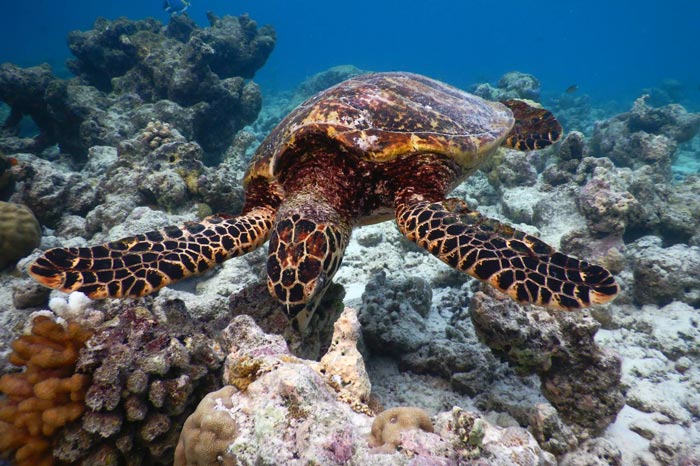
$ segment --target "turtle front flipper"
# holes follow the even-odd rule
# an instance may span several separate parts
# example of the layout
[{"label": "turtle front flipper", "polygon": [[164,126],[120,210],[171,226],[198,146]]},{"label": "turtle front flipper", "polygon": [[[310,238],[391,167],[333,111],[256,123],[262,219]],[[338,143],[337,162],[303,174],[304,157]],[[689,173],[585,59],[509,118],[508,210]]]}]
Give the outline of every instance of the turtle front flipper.
[{"label": "turtle front flipper", "polygon": [[399,228],[405,236],[449,265],[491,285],[507,294],[517,301],[566,310],[576,309],[604,303],[613,299],[618,292],[618,287],[611,273],[602,267],[564,255],[537,238],[470,210],[462,200],[448,199],[440,202],[418,201],[402,203],[397,206],[397,220]]},{"label": "turtle front flipper", "polygon": [[269,252],[267,264],[268,284],[269,293],[281,303],[294,328],[303,332],[307,327],[316,308],[341,264],[350,236],[350,228],[348,222],[341,218],[335,210],[320,199],[314,199],[312,195],[310,199],[303,197],[294,198],[282,204],[269,244]]},{"label": "turtle front flipper", "polygon": [[180,226],[173,226],[104,244],[85,248],[57,248],[48,250],[29,266],[29,274],[41,284],[66,292],[79,291],[94,299],[146,296],[167,285],[190,276],[202,273],[227,259],[252,251],[265,242],[270,232],[274,216],[273,209],[264,208],[251,211],[244,215],[232,217],[210,216],[199,222],[188,222]]},{"label": "turtle front flipper", "polygon": [[500,102],[511,110],[515,119],[513,127],[507,135],[503,145],[509,148],[524,151],[543,149],[559,140],[563,132],[561,125],[551,112],[524,100],[515,99]]}]

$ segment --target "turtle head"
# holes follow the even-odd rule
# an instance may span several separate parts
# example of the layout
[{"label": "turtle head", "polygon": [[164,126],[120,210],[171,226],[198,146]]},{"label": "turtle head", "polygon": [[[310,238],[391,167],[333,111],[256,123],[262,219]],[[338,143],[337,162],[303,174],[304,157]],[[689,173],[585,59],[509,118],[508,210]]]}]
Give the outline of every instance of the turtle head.
[{"label": "turtle head", "polygon": [[280,209],[277,222],[270,239],[267,264],[268,288],[272,296],[280,302],[295,328],[303,332],[306,328],[313,314],[341,263],[343,254],[349,239],[349,225],[339,220],[337,215],[329,215],[330,211],[326,205],[310,202],[297,205],[283,205]]}]

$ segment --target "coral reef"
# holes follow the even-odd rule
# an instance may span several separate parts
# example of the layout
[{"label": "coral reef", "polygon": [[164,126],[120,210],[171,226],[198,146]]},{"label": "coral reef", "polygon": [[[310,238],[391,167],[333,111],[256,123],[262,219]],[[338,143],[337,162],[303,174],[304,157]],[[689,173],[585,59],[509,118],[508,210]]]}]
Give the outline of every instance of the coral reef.
[{"label": "coral reef", "polygon": [[[237,316],[224,331],[224,341],[230,350],[225,365],[224,382],[229,384],[205,397],[183,428],[175,455],[175,465],[255,464],[322,465],[360,464],[388,465],[430,464],[439,465],[468,464],[462,461],[468,458],[462,450],[466,420],[479,418],[459,409],[438,414],[434,430],[426,413],[416,408],[394,408],[386,411],[373,420],[369,412],[358,412],[340,396],[330,374],[320,374],[311,367],[318,367],[318,363],[293,357],[280,336],[264,334],[249,316]],[[551,465],[551,455],[542,451],[527,430],[517,427],[501,429],[479,420],[481,428],[489,434],[475,444],[494,464],[505,465],[514,459],[522,464],[538,464],[538,458]],[[357,323],[354,310],[346,309],[333,339],[338,344],[328,354],[344,346],[348,348],[353,345]],[[387,448],[377,448],[372,445],[385,442]],[[358,372],[354,377],[365,378],[364,372]]]},{"label": "coral reef", "polygon": [[620,386],[621,358],[612,352],[601,348],[595,343],[594,336],[601,325],[585,313],[561,313],[553,315],[545,311],[532,310],[526,312],[501,296],[491,297],[481,291],[472,297],[469,310],[471,318],[481,338],[488,346],[497,351],[522,370],[535,372],[540,376],[542,393],[557,409],[560,416],[578,430],[577,434],[583,438],[596,435],[611,423],[624,404]]},{"label": "coral reef", "polygon": [[[87,425],[93,431],[119,430],[106,440],[84,428],[84,415],[53,434],[62,455],[78,464],[151,462],[151,449],[170,462],[178,431],[184,423],[175,460],[177,464],[239,464],[249,460],[306,464],[295,455],[324,464],[555,464],[552,454],[564,465],[646,464],[650,465],[695,464],[700,459],[697,388],[700,384],[697,251],[700,241],[700,176],[693,175],[700,139],[683,142],[694,130],[696,116],[676,106],[652,108],[668,99],[639,99],[631,111],[618,115],[580,92],[555,97],[554,114],[573,132],[541,157],[500,152],[495,160],[454,192],[487,213],[541,236],[565,252],[601,263],[616,273],[624,292],[611,306],[593,310],[590,317],[556,316],[537,310],[501,309],[493,296],[485,297],[468,277],[447,269],[405,241],[391,224],[365,226],[355,231],[328,301],[319,306],[317,333],[306,340],[288,333],[285,314],[275,311],[264,286],[265,250],[226,263],[217,272],[161,291],[160,296],[137,302],[139,325],[127,332],[129,303],[91,303],[76,293],[65,299],[6,271],[0,275],[0,356],[4,356],[33,309],[47,304],[60,317],[108,334],[93,354],[106,362],[88,369],[110,381],[109,362],[121,367],[114,393],[96,389],[93,402],[118,403],[114,410],[100,409]],[[197,29],[186,17],[178,17],[164,29],[156,22],[104,22],[141,48],[134,54],[130,44],[117,45],[108,28],[95,27],[81,48],[80,79],[57,81],[48,67],[24,68],[0,65],[0,93],[7,90],[15,108],[2,107],[0,114],[11,116],[0,131],[0,148],[12,158],[0,157],[0,198],[29,206],[45,229],[41,247],[78,246],[110,240],[219,211],[235,212],[243,203],[239,180],[251,151],[275,123],[308,94],[360,71],[351,67],[334,68],[312,77],[295,90],[268,98],[251,130],[222,135],[229,145],[222,164],[193,137],[198,107],[173,100],[176,93],[158,96],[166,83],[191,83],[190,60],[207,61],[202,43],[217,44],[216,33],[246,24],[235,19],[214,28]],[[399,448],[373,449],[369,443],[372,422],[383,407],[417,406],[426,410],[435,425],[433,434],[417,429],[401,433]],[[282,339],[263,334],[237,316],[223,344],[231,355],[222,384],[219,366],[202,361],[216,345],[208,336],[218,335],[234,316],[249,312],[266,333],[285,333],[291,353]],[[470,306],[492,308],[478,327],[495,351],[480,342],[468,315]],[[46,117],[35,139],[19,133],[17,122],[26,116]],[[342,301],[359,309],[363,336],[347,311],[333,324]],[[169,407],[182,406],[172,393],[183,382],[187,408],[180,414],[170,414]],[[622,391],[627,403],[600,437],[586,440],[613,419]],[[238,90],[239,71],[227,78],[208,64],[212,72]],[[179,48],[187,57],[154,48],[151,40]],[[182,344],[196,363],[182,370]],[[622,368],[604,348],[614,349],[623,359]],[[207,31],[212,35],[186,48],[189,41]],[[254,107],[256,95],[251,85],[245,101]],[[210,375],[185,382],[188,371]],[[3,360],[2,371],[16,377],[15,369]],[[165,376],[141,368],[160,369],[171,364]],[[122,70],[113,75],[108,63],[120,64]],[[183,303],[196,324],[181,314]],[[20,273],[32,256],[17,262]],[[196,413],[184,420],[208,391]],[[56,143],[70,156],[46,145]]]},{"label": "coral reef", "polygon": [[[115,145],[126,137],[131,137],[153,119],[168,122],[218,160],[239,130],[255,120],[261,105],[260,91],[255,83],[246,81],[265,63],[275,44],[275,33],[271,26],[259,28],[248,16],[219,18],[210,14],[210,27],[201,29],[185,16],[174,17],[168,27],[153,19],[134,21],[122,18],[111,21],[100,17],[90,31],[75,31],[69,34],[68,45],[76,58],[67,64],[79,78],[64,80],[54,77],[47,65],[25,69],[9,64],[0,66],[0,100],[11,106],[11,112],[3,126],[4,141],[0,147],[37,153],[53,144],[59,144],[61,150],[84,162],[89,148],[96,145]],[[31,117],[39,128],[39,136],[22,141],[17,138],[20,119],[25,115]]]},{"label": "coral reef", "polygon": [[41,229],[37,220],[31,210],[24,205],[0,201],[0,269],[4,268],[30,253],[35,248],[40,244],[41,238]]},{"label": "coral reef", "polygon": [[401,433],[413,429],[418,429],[428,432],[434,432],[434,427],[428,415],[423,409],[416,407],[399,407],[386,410],[378,414],[373,422],[369,441],[369,445],[373,447],[383,447],[384,450],[389,452],[398,447],[401,443]]},{"label": "coral reef", "polygon": [[72,425],[60,431],[55,442],[54,453],[57,459],[74,464],[88,465],[103,461],[128,465],[151,464],[171,464],[178,436],[184,422],[204,394],[218,387],[219,369],[223,358],[216,343],[205,336],[191,320],[181,302],[165,302],[154,313],[143,307],[131,306],[121,310],[116,316],[100,325],[77,361],[77,371],[92,375],[92,381],[85,395],[85,405],[90,409],[82,415],[80,424]]},{"label": "coral reef", "polygon": [[486,99],[498,101],[518,98],[527,99],[538,101],[540,98],[540,83],[537,78],[529,74],[516,71],[512,71],[504,74],[499,80],[495,87],[488,83],[479,84],[473,87],[472,92],[477,95]]},{"label": "coral reef", "polygon": [[644,165],[650,165],[659,173],[670,174],[670,166],[675,156],[678,145],[691,139],[700,130],[700,114],[689,113],[679,104],[671,104],[658,108],[653,108],[646,103],[647,96],[642,96],[636,100],[630,111],[598,123],[591,138],[591,154],[609,157],[617,166],[638,168]]},{"label": "coral reef", "polygon": [[90,375],[75,370],[79,352],[92,333],[73,321],[64,327],[47,316],[41,315],[32,319],[31,334],[21,336],[12,343],[13,352],[10,356],[10,363],[25,368],[22,372],[6,374],[0,377],[0,391],[6,398],[0,401],[0,452],[5,456],[12,452],[16,466],[44,466],[54,464],[52,442],[66,426],[80,418],[86,410],[85,395],[90,382]]},{"label": "coral reef", "polygon": [[626,255],[634,280],[632,295],[635,303],[642,305],[651,303],[663,306],[674,301],[683,302],[693,306],[700,306],[700,274],[696,271],[700,270],[700,247],[678,244],[664,248],[661,238],[653,236],[645,236],[627,246]]}]

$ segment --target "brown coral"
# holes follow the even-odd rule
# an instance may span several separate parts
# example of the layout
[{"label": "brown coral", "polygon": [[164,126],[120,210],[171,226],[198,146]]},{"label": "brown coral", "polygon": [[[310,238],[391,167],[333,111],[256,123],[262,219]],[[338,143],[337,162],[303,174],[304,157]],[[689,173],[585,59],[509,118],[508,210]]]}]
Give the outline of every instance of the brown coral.
[{"label": "brown coral", "polygon": [[408,430],[416,429],[420,429],[426,432],[434,432],[433,425],[428,415],[423,409],[415,407],[398,407],[386,410],[379,414],[375,419],[372,425],[370,439],[370,446],[379,447],[389,452],[393,452],[397,446],[401,444],[401,433]]},{"label": "brown coral", "polygon": [[31,210],[26,205],[0,201],[0,269],[2,269],[28,254],[36,247],[40,244],[41,236],[41,228],[36,218]]},{"label": "brown coral", "polygon": [[[184,424],[175,453],[174,465],[179,466],[183,465],[196,466],[233,465],[237,464],[236,459],[226,454],[228,447],[232,440],[238,435],[236,423],[227,410],[232,408],[232,395],[238,391],[234,386],[227,385],[219,390],[206,395],[197,408]],[[218,406],[225,408],[219,410]]]},{"label": "brown coral", "polygon": [[39,316],[33,319],[31,334],[22,336],[13,342],[10,360],[14,365],[26,367],[23,372],[3,375],[0,379],[0,391],[7,397],[0,401],[0,450],[6,457],[14,453],[15,465],[52,465],[54,461],[51,449],[53,435],[61,428],[80,417],[85,409],[85,395],[90,379],[87,375],[74,373],[79,351],[91,333],[73,321],[64,327],[48,316]]}]

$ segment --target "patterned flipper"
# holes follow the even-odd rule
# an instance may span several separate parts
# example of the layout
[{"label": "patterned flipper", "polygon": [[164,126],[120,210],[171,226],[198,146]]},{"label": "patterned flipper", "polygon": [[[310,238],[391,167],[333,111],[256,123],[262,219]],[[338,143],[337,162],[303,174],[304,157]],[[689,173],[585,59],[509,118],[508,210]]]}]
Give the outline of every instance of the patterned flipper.
[{"label": "patterned flipper", "polygon": [[507,136],[503,144],[506,147],[523,151],[535,150],[542,149],[558,141],[562,134],[563,130],[560,124],[551,112],[547,110],[533,105],[523,100],[514,99],[500,102],[510,108],[515,118],[515,124]]},{"label": "patterned flipper", "polygon": [[250,252],[264,243],[269,235],[274,217],[273,209],[259,209],[237,217],[210,216],[199,222],[188,222],[181,226],[173,226],[101,245],[84,248],[57,248],[48,250],[29,267],[29,274],[41,284],[66,292],[79,291],[94,299],[145,296],[169,284],[190,276],[202,273],[229,258]]},{"label": "patterned flipper", "polygon": [[604,268],[562,254],[537,238],[470,210],[462,200],[448,199],[441,202],[420,201],[397,205],[397,220],[399,228],[406,237],[454,268],[466,272],[474,277],[486,282],[507,294],[517,301],[566,310],[582,308],[611,301],[618,292],[618,287],[611,273]]}]

